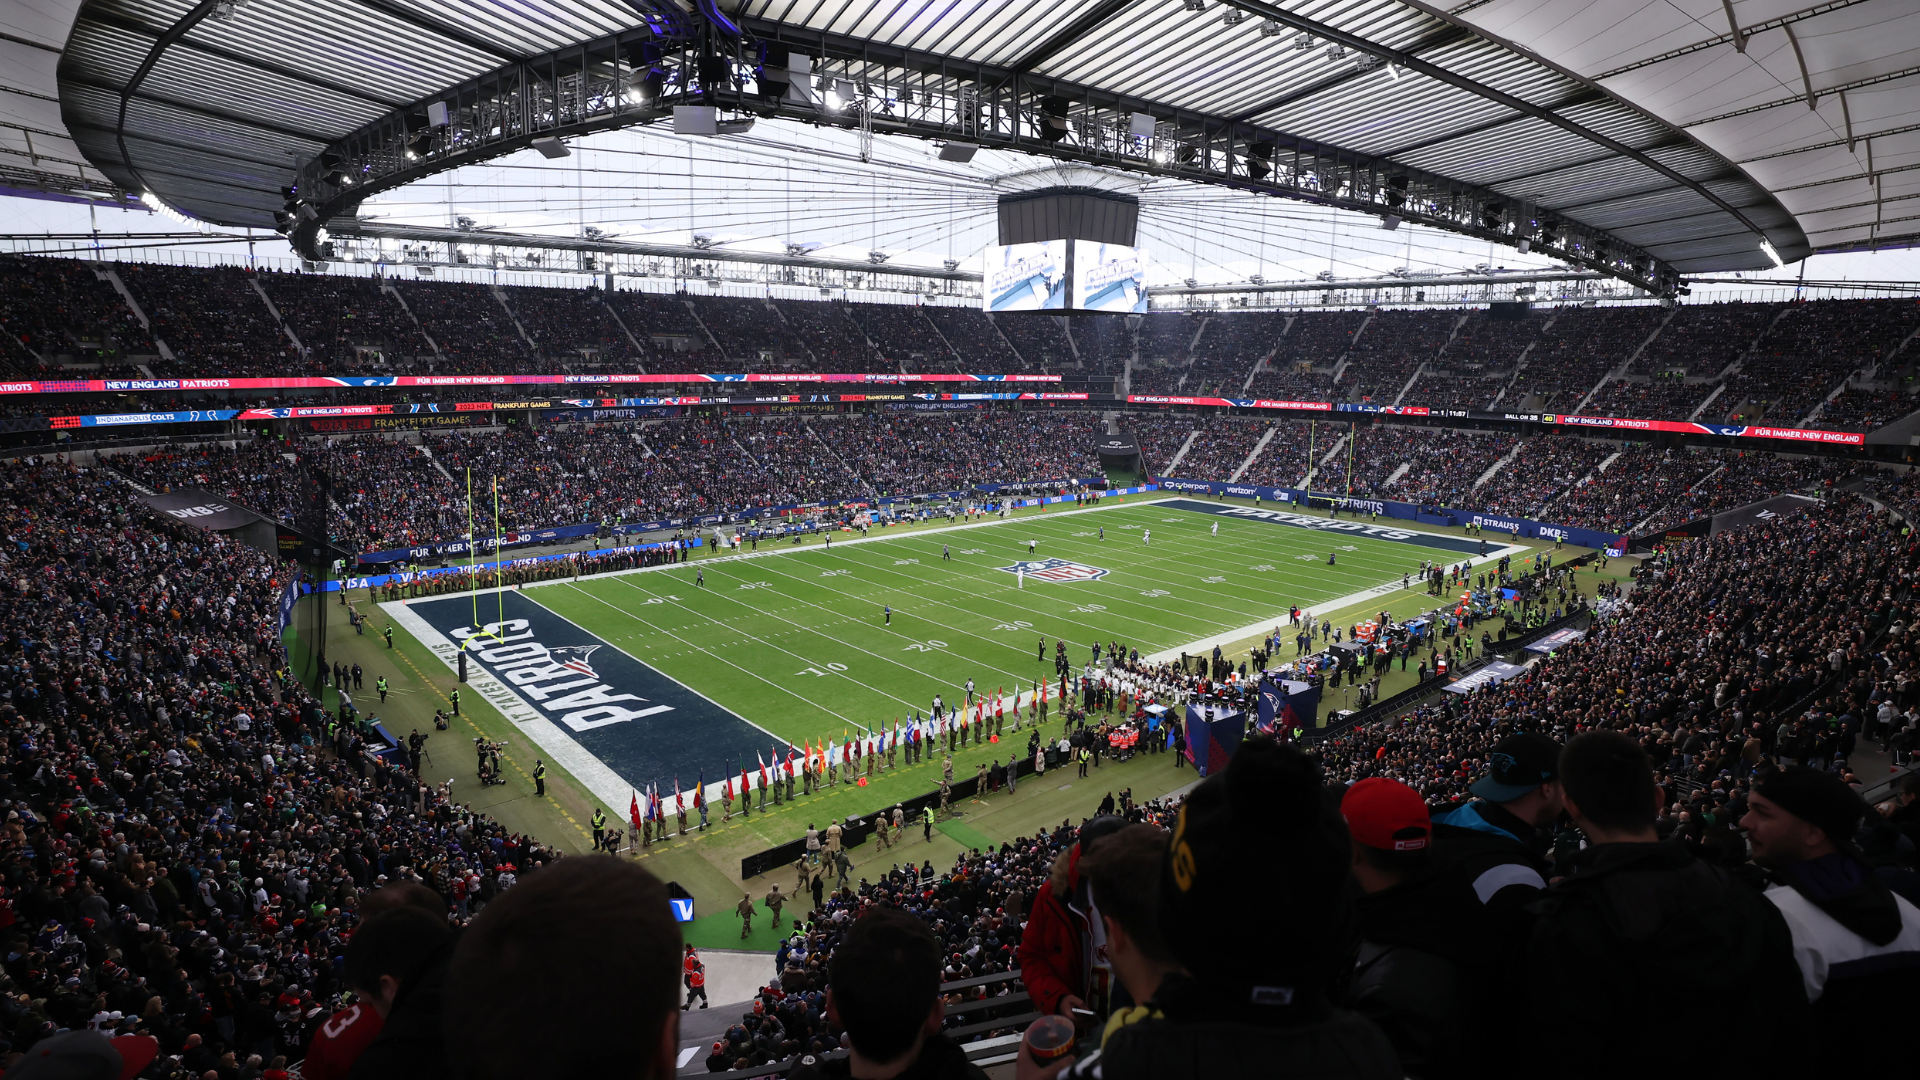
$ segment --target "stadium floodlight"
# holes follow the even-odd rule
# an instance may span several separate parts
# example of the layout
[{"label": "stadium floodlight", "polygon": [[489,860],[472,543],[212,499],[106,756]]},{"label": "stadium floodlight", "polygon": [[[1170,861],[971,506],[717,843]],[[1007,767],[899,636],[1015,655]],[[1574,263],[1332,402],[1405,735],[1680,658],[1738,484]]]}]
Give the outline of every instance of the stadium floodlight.
[{"label": "stadium floodlight", "polygon": [[755,122],[754,117],[742,117],[717,121],[715,126],[716,134],[742,134],[752,129]]},{"label": "stadium floodlight", "polygon": [[1522,237],[1517,243],[1516,247],[1518,252],[1522,254],[1530,253],[1531,247],[1531,239]]},{"label": "stadium floodlight", "polygon": [[1263,180],[1272,174],[1271,161],[1275,151],[1275,145],[1270,142],[1257,142],[1249,145],[1246,164],[1249,177],[1255,180]]},{"label": "stadium floodlight", "polygon": [[560,159],[570,156],[570,149],[559,137],[547,137],[533,140],[530,146],[547,159]]},{"label": "stadium floodlight", "polygon": [[1276,20],[1270,19],[1264,19],[1259,29],[1261,37],[1279,37],[1285,32],[1284,26]]},{"label": "stadium floodlight", "polygon": [[1129,134],[1136,138],[1150,138],[1155,134],[1156,126],[1155,118],[1151,113],[1141,112],[1131,112],[1129,118]]},{"label": "stadium floodlight", "polygon": [[1403,223],[1403,219],[1397,215],[1391,214],[1382,215],[1381,226],[1385,231],[1394,231]]},{"label": "stadium floodlight", "polygon": [[1038,137],[1047,142],[1059,142],[1065,138],[1069,130],[1068,117],[1070,102],[1066,97],[1055,95],[1042,98],[1036,124]]},{"label": "stadium floodlight", "polygon": [[445,127],[449,125],[450,119],[449,105],[444,100],[428,104],[427,113],[430,127]]},{"label": "stadium floodlight", "polygon": [[979,149],[979,145],[967,143],[949,142],[942,145],[938,156],[939,160],[960,163],[966,163],[971,161]]},{"label": "stadium floodlight", "polygon": [[1762,237],[1759,244],[1760,249],[1765,253],[1772,262],[1775,268],[1784,267],[1784,262],[1768,238]]}]

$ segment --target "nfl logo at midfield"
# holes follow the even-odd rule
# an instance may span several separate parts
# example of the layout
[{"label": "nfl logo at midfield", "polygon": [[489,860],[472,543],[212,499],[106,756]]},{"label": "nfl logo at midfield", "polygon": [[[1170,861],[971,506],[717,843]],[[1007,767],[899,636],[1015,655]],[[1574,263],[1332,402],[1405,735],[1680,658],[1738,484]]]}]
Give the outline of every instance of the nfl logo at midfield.
[{"label": "nfl logo at midfield", "polygon": [[1094,580],[1105,576],[1109,570],[1058,558],[1049,558],[1041,560],[1025,560],[997,569],[1012,574],[1017,574],[1022,571],[1029,577],[1056,582],[1073,582]]}]

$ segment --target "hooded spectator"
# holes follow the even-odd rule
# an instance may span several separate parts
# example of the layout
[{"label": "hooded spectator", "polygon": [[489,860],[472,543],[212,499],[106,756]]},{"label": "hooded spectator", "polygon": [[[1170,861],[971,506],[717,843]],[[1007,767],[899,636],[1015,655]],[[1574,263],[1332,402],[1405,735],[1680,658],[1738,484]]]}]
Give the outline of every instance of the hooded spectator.
[{"label": "hooded spectator", "polygon": [[1833,773],[1791,766],[1761,774],[1755,785],[1748,812],[1741,820],[1754,860],[1769,871],[1771,882],[1764,895],[1785,917],[1812,1010],[1814,1043],[1821,1047],[1848,1046],[1848,1066],[1864,1075],[1894,1075],[1911,1066],[1911,1051],[1896,1040],[1861,1036],[1861,1032],[1889,1032],[1910,1021],[1920,1007],[1920,910],[1890,890],[1861,857],[1852,840],[1869,809],[1856,792]]}]

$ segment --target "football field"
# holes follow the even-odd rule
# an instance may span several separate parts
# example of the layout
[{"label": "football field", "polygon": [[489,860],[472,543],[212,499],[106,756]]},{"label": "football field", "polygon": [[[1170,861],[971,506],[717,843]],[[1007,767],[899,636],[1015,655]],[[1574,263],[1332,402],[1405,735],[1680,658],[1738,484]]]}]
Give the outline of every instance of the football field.
[{"label": "football field", "polygon": [[[1076,672],[1108,641],[1159,659],[1245,640],[1285,623],[1289,606],[1328,611],[1399,592],[1401,579],[1429,559],[1446,565],[1473,558],[1483,546],[1476,539],[1182,498],[1169,498],[868,538],[763,544],[752,552],[498,592],[393,602],[382,605],[443,660],[454,664],[459,643],[478,633],[488,635],[467,650],[473,688],[596,794],[618,806],[633,787],[715,784],[777,751],[882,729],[927,712],[936,693],[950,706],[963,703],[968,679],[984,694],[1029,692],[1054,678],[1055,641],[1063,641]],[[1514,550],[1489,542],[1479,562]]]}]

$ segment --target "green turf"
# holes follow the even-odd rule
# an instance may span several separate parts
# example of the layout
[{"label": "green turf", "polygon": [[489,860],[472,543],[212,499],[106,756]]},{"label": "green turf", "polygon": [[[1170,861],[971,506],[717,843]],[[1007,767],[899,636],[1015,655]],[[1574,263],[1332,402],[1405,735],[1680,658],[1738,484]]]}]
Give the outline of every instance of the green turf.
[{"label": "green turf", "polygon": [[[926,711],[935,692],[956,705],[970,676],[981,691],[1031,689],[1035,680],[1051,680],[1055,639],[1064,639],[1076,669],[1088,660],[1090,643],[1116,641],[1145,655],[1250,626],[1283,624],[1289,604],[1307,608],[1401,578],[1429,556],[1449,563],[1462,557],[1456,551],[1214,516],[1145,503],[987,524],[981,527],[729,560],[703,560],[706,587],[694,587],[695,565],[530,587],[524,594],[719,703],[795,743],[837,737]],[[997,568],[1028,557],[1027,540],[1039,541],[1033,558],[1062,557],[1109,570],[1101,579],[1072,583],[1018,582]],[[894,610],[890,626],[882,621],[883,604]],[[1338,566],[1324,564],[1337,549]]]}]

